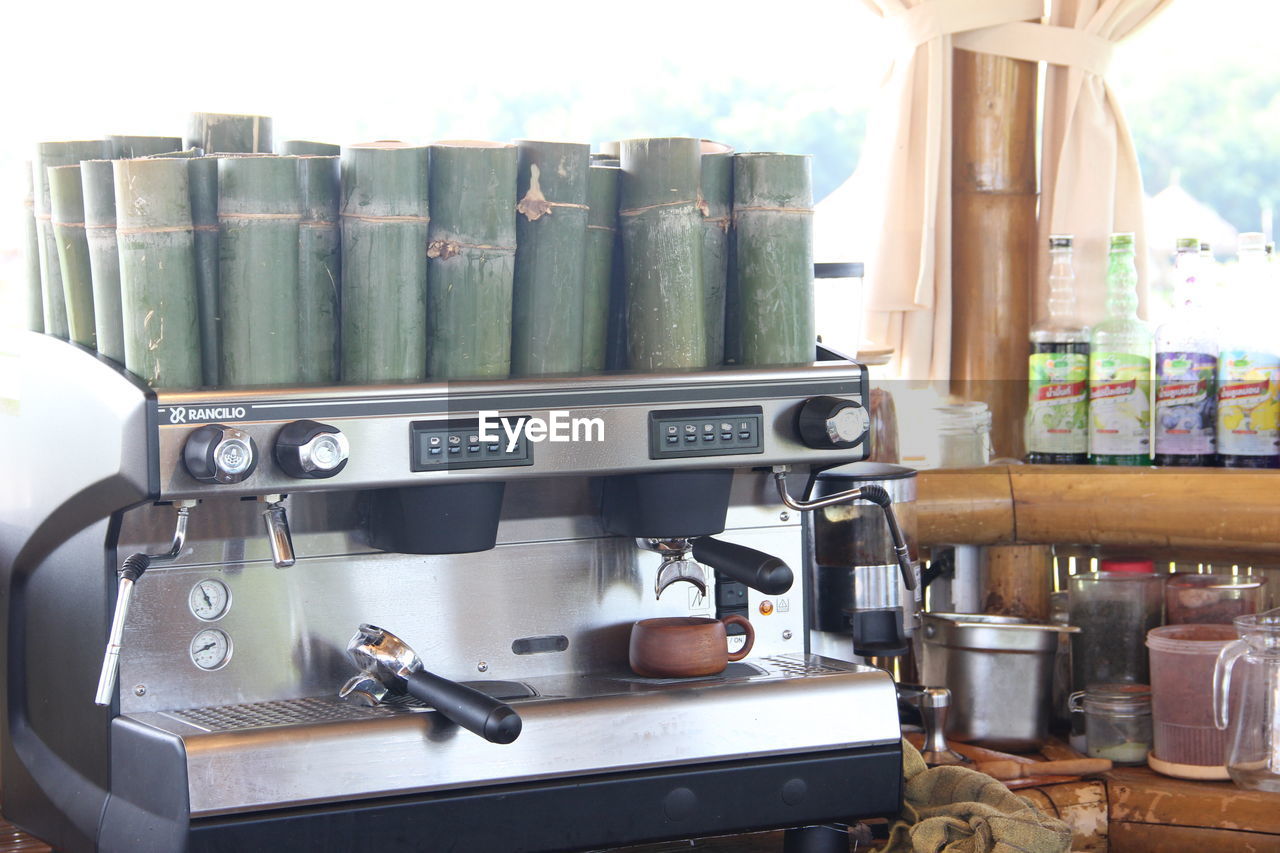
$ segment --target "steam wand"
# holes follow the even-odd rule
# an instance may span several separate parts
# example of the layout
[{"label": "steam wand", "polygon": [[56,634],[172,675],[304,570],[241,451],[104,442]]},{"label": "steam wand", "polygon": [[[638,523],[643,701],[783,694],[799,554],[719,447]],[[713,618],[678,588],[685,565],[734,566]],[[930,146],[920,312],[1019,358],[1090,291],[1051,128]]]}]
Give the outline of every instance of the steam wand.
[{"label": "steam wand", "polygon": [[152,564],[172,562],[179,557],[185,544],[189,514],[196,501],[183,501],[177,503],[176,525],[170,549],[165,553],[151,555],[136,553],[126,557],[118,571],[119,582],[116,606],[94,703],[104,707],[110,704],[116,683],[124,627],[135,583]]},{"label": "steam wand", "polygon": [[883,487],[873,484],[868,484],[856,489],[848,490],[817,499],[797,500],[788,491],[785,479],[790,466],[774,466],[773,475],[779,496],[784,506],[797,511],[809,511],[863,499],[881,507],[888,525],[904,586],[909,590],[917,589],[917,580],[911,562],[908,547],[893,509],[891,497]]}]

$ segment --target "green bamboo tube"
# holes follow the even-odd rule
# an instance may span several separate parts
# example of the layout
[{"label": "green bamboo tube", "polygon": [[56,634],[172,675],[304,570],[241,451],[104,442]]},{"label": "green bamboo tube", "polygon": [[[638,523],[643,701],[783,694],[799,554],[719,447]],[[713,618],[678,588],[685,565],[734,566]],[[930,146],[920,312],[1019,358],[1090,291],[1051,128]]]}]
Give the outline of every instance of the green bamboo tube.
[{"label": "green bamboo tube", "polygon": [[200,340],[195,283],[195,264],[186,161],[171,158],[114,160],[117,225],[126,367],[153,387],[182,389],[198,386],[201,381]]},{"label": "green bamboo tube", "polygon": [[810,363],[815,358],[815,328],[813,298],[812,223],[812,198],[809,156],[766,153],[739,154],[734,157],[734,205],[736,297],[742,364],[750,365]]},{"label": "green bamboo tube", "polygon": [[341,377],[344,382],[419,381],[424,377],[426,364],[428,197],[430,149],[397,142],[377,142],[343,147],[341,158]]},{"label": "green bamboo tube", "polygon": [[85,215],[80,169],[78,165],[68,165],[49,168],[49,182],[53,231],[56,239],[59,266],[66,306],[69,338],[74,342],[95,350],[97,346],[89,252],[85,229]]},{"label": "green bamboo tube", "polygon": [[589,148],[587,144],[517,140],[516,245],[511,327],[511,372],[516,375],[579,374],[583,366],[584,283],[587,245]]},{"label": "green bamboo tube", "polygon": [[202,384],[207,387],[215,387],[221,384],[220,367],[221,338],[219,292],[218,157],[198,155],[187,158],[189,197],[193,231],[198,321],[200,328]]},{"label": "green bamboo tube", "polygon": [[282,156],[218,158],[217,162],[219,239],[218,290],[220,345],[219,378],[224,386],[239,387],[296,383],[300,380],[299,337],[299,236],[302,213],[296,158]]},{"label": "green bamboo tube", "polygon": [[334,384],[339,376],[338,323],[339,296],[341,287],[339,211],[339,158],[331,156],[299,156],[296,160],[302,215],[300,224],[298,254],[298,275],[299,381],[308,384]]},{"label": "green bamboo tube", "polygon": [[704,311],[707,334],[707,364],[712,367],[723,363],[725,351],[725,318],[726,292],[732,247],[730,239],[733,199],[733,153],[728,146],[703,140],[700,164],[700,192],[702,220],[703,287]]},{"label": "green bamboo tube", "polygon": [[48,169],[53,167],[78,164],[83,159],[110,159],[110,144],[105,140],[40,142],[32,163],[34,211],[38,234],[37,251],[41,274],[41,296],[44,332],[63,339],[69,339],[67,309],[58,256],[57,243],[52,224]]},{"label": "green bamboo tube", "polygon": [[268,153],[272,151],[272,119],[264,116],[206,113],[190,113],[185,145],[190,148],[199,148],[209,154],[224,153]]},{"label": "green bamboo tube", "polygon": [[447,379],[505,377],[511,370],[511,332],[516,230],[517,149],[511,144],[471,141],[448,141],[433,144],[430,175],[432,210],[427,255],[429,259],[427,361],[428,376]]},{"label": "green bamboo tube", "polygon": [[339,145],[323,142],[304,140],[288,140],[281,143],[280,154],[300,156],[339,156],[341,149]]},{"label": "green bamboo tube", "polygon": [[24,266],[27,283],[26,295],[27,299],[27,317],[26,326],[29,330],[42,333],[44,329],[44,316],[41,292],[41,268],[39,254],[39,246],[40,238],[36,223],[32,167],[32,163],[28,160],[25,164],[26,174],[26,195],[24,199],[24,225],[25,229],[24,252]]},{"label": "green bamboo tube", "polygon": [[618,167],[593,164],[589,167],[588,184],[588,215],[583,317],[583,371],[589,373],[604,370],[606,366],[607,339],[611,283],[617,227],[617,212],[620,171]]},{"label": "green bamboo tube", "polygon": [[109,135],[108,139],[112,148],[112,159],[134,158],[176,152],[183,149],[183,141],[181,137]]},{"label": "green bamboo tube", "polygon": [[628,298],[628,358],[631,369],[654,370],[704,367],[707,362],[702,270],[703,219],[697,203],[700,180],[699,140],[682,138],[624,140],[621,144],[620,220]]},{"label": "green bamboo tube", "polygon": [[91,275],[97,348],[100,353],[122,364],[125,360],[119,260],[116,231],[114,174],[112,160],[90,160],[82,162],[80,167],[84,202],[84,219]]}]

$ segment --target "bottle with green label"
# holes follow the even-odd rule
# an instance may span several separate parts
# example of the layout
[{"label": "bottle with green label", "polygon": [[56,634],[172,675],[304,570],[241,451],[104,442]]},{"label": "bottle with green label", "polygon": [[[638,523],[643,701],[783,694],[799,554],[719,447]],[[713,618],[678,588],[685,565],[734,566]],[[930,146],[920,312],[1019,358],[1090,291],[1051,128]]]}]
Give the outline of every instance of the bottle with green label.
[{"label": "bottle with green label", "polygon": [[1280,362],[1274,328],[1275,302],[1274,273],[1266,258],[1264,234],[1251,232],[1239,234],[1239,258],[1223,324],[1218,372],[1217,446],[1221,464],[1225,467],[1246,468],[1280,468],[1278,417],[1280,413]]},{"label": "bottle with green label", "polygon": [[1087,397],[1089,332],[1076,313],[1075,278],[1072,257],[1073,238],[1068,235],[1054,235],[1049,238],[1051,265],[1049,275],[1048,314],[1030,329],[1029,386],[1028,406],[1024,433],[1028,464],[1084,464],[1088,462]]},{"label": "bottle with green label", "polygon": [[1209,319],[1202,298],[1205,283],[1198,241],[1193,238],[1179,238],[1176,243],[1174,308],[1171,316],[1155,332],[1155,363],[1154,464],[1161,466],[1210,466],[1215,464],[1218,344],[1215,324]]},{"label": "bottle with green label", "polygon": [[1089,433],[1090,459],[1095,464],[1143,466],[1151,465],[1151,373],[1152,333],[1148,325],[1137,316],[1137,277],[1133,233],[1118,233],[1111,236],[1107,276],[1106,317],[1094,327],[1090,341],[1089,393]]}]

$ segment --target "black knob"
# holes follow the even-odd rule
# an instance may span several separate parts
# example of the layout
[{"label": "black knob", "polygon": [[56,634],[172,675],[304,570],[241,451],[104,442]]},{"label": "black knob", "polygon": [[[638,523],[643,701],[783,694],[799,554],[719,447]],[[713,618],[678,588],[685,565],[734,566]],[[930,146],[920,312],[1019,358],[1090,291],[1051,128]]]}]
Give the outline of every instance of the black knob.
[{"label": "black knob", "polygon": [[249,477],[256,468],[258,457],[257,447],[252,437],[243,430],[219,424],[209,424],[192,431],[184,446],[183,461],[192,477],[202,482],[225,484],[239,483]]},{"label": "black knob", "polygon": [[801,407],[798,418],[798,430],[805,445],[814,449],[845,449],[854,447],[866,440],[869,433],[870,419],[867,411],[858,401],[828,396],[822,396],[808,399]]},{"label": "black knob", "polygon": [[300,420],[285,425],[278,434],[275,441],[274,452],[277,463],[287,475],[297,478],[319,479],[333,477],[346,466],[349,455],[349,444],[345,435],[335,427],[309,420]]}]

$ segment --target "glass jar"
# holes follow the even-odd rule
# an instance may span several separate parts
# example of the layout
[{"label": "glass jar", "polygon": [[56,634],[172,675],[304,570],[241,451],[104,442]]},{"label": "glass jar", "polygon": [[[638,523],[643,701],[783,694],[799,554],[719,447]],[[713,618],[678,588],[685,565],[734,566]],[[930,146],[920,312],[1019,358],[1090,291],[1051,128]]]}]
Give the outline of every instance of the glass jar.
[{"label": "glass jar", "polygon": [[1145,765],[1152,740],[1151,692],[1147,684],[1120,684],[1093,684],[1086,690],[1073,693],[1070,700],[1072,713],[1084,713],[1087,749],[1087,756],[1108,759],[1118,765]]},{"label": "glass jar", "polygon": [[1069,612],[1070,624],[1081,629],[1072,639],[1072,682],[1075,690],[1083,690],[1094,684],[1149,683],[1149,664],[1145,641],[1148,631],[1161,625],[1164,576],[1152,573],[1104,572],[1076,574],[1070,578]]},{"label": "glass jar", "polygon": [[938,467],[945,468],[987,466],[991,457],[991,435],[992,416],[987,404],[983,402],[972,401],[954,403],[938,407],[934,410],[937,421],[938,447]]},{"label": "glass jar", "polygon": [[1234,617],[1254,614],[1260,611],[1263,597],[1265,578],[1260,576],[1186,573],[1175,573],[1167,578],[1165,591],[1166,623],[1171,624],[1231,624]]}]

